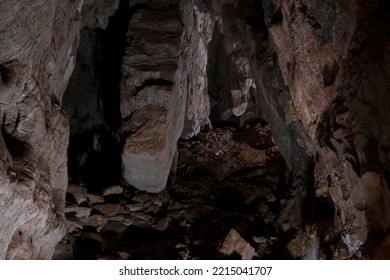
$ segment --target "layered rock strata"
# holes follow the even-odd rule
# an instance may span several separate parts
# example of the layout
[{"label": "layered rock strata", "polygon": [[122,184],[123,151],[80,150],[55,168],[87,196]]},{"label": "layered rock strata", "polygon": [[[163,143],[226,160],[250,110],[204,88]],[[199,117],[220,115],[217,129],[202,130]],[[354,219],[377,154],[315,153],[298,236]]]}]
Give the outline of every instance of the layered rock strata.
[{"label": "layered rock strata", "polygon": [[75,63],[79,29],[81,24],[80,10],[76,9],[80,3],[63,1],[2,1],[0,9],[0,39],[1,45],[0,64],[1,75],[0,92],[1,133],[0,142],[1,155],[0,166],[0,259],[49,259],[53,253],[53,249],[64,233],[63,228],[65,197],[67,185],[67,150],[69,131],[67,119],[59,104]]},{"label": "layered rock strata", "polygon": [[176,143],[182,131],[186,97],[185,93],[180,87],[181,72],[178,67],[180,39],[183,29],[181,21],[178,1],[163,2],[159,1],[151,1],[145,4],[131,2],[134,12],[130,21],[127,37],[128,43],[123,61],[121,87],[121,114],[123,119],[122,132],[124,139],[124,145],[122,154],[123,170],[123,177],[132,185],[140,189],[152,192],[158,192],[165,188],[169,173],[170,167],[176,148]]},{"label": "layered rock strata", "polygon": [[68,183],[67,164],[67,155],[69,128],[67,117],[61,107],[61,101],[75,64],[80,29],[83,25],[82,14],[89,13],[92,6],[94,12],[89,17],[90,24],[95,24],[100,17],[102,27],[114,8],[108,4],[100,3],[96,9],[96,1],[42,1],[1,1],[0,6],[0,70],[1,74],[0,89],[0,152],[0,259],[50,259],[54,251],[54,248],[64,233],[64,220],[65,198]]}]

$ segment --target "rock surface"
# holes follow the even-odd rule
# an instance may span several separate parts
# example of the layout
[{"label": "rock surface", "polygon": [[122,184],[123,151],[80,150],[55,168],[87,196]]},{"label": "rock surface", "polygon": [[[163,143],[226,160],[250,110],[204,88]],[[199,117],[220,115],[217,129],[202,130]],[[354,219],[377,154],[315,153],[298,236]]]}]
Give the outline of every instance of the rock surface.
[{"label": "rock surface", "polygon": [[[326,219],[334,220],[335,234],[341,236],[341,241],[334,240],[341,252],[347,247],[349,257],[362,250],[366,243],[368,251],[371,242],[389,230],[390,222],[388,176],[389,156],[389,130],[383,128],[389,120],[388,108],[390,100],[388,96],[389,58],[389,44],[385,41],[389,9],[384,2],[370,1],[366,2],[352,1],[345,4],[340,1],[322,3],[307,1],[271,1],[265,1],[264,8],[272,46],[276,55],[273,63],[278,73],[274,79],[279,79],[280,101],[274,98],[273,91],[266,88],[266,79],[270,80],[264,66],[259,68],[257,83],[265,92],[262,97],[269,109],[264,109],[265,114],[273,127],[276,141],[290,167],[299,174],[299,169],[305,170],[313,184],[306,187],[306,198],[311,200],[311,210],[320,224],[326,224]],[[322,210],[317,208],[316,204],[322,204],[330,210],[328,217],[319,218]],[[287,137],[283,139],[283,129]],[[301,161],[306,167],[296,161]],[[292,209],[285,208],[291,213]]]},{"label": "rock surface", "polygon": [[[176,181],[158,194],[127,188],[123,192],[103,197],[108,200],[90,205],[90,217],[79,218],[87,213],[85,204],[73,205],[66,214],[69,235],[73,237],[73,258],[88,259],[139,259],[169,259],[230,258],[249,259],[268,258],[280,254],[275,249],[278,243],[274,226],[279,208],[279,197],[285,195],[276,188],[284,181],[284,163],[281,156],[271,138],[261,136],[270,134],[270,126],[258,123],[244,129],[220,128],[191,140],[179,141],[179,157]],[[63,245],[70,238],[66,236],[58,246],[56,252],[56,256],[66,256],[69,252],[69,247]],[[248,138],[248,134],[260,136]],[[106,189],[115,189],[115,185]]]},{"label": "rock surface", "polygon": [[131,3],[134,12],[129,23],[129,27],[127,36],[128,44],[123,60],[121,87],[121,113],[123,121],[122,130],[124,137],[124,145],[122,154],[123,170],[123,176],[128,183],[142,190],[153,192],[159,192],[165,188],[174,154],[176,150],[176,142],[180,136],[183,126],[186,96],[180,87],[180,71],[178,63],[180,50],[180,37],[183,30],[180,18],[179,1],[150,1],[146,3]]},{"label": "rock surface", "polygon": [[221,253],[226,256],[230,256],[234,254],[235,253],[240,255],[243,260],[250,260],[254,257],[255,253],[255,249],[246,241],[242,238],[236,230],[232,229],[231,229],[225,239],[221,247],[220,252]]},{"label": "rock surface", "polygon": [[0,124],[1,128],[0,145],[1,154],[0,169],[0,259],[51,259],[55,246],[64,234],[64,221],[65,195],[67,186],[67,149],[69,133],[68,123],[64,112],[60,107],[60,102],[75,63],[75,54],[78,42],[78,34],[82,19],[77,8],[81,1],[50,1],[0,1],[0,43],[1,47],[0,62],[1,79],[0,86]]},{"label": "rock surface", "polygon": [[[37,1],[0,1],[0,45],[2,50],[0,56],[0,124],[1,128],[0,141],[1,158],[0,163],[0,259],[50,259],[58,242],[64,234],[64,222],[65,196],[68,183],[67,160],[67,151],[69,135],[69,127],[67,118],[61,107],[62,98],[75,65],[80,29],[84,24],[82,14],[85,10],[85,4],[95,6],[97,1]],[[99,3],[99,9],[94,9],[96,18],[109,14],[105,6]]]},{"label": "rock surface", "polygon": [[[49,259],[66,230],[75,237],[64,236],[54,257],[70,258],[71,250],[68,244],[81,240],[86,247],[95,243],[96,252],[84,252],[84,257],[114,250],[130,227],[136,227],[139,235],[148,230],[156,231],[140,243],[144,244],[175,229],[196,223],[198,230],[173,241],[175,250],[170,256],[185,258],[210,256],[203,252],[223,240],[232,227],[254,248],[259,257],[275,256],[270,251],[276,243],[292,258],[307,259],[330,258],[385,258],[390,226],[390,154],[389,41],[389,4],[385,1],[234,0],[220,1],[193,0],[51,1],[5,1],[0,3],[0,213],[0,259]],[[277,239],[266,238],[268,232],[242,231],[227,222],[222,228],[227,231],[217,237],[211,235],[219,225],[213,219],[232,219],[234,211],[256,207],[245,213],[246,224],[254,215],[256,222],[270,226],[271,235],[278,233]],[[261,165],[261,160],[282,166],[279,150],[287,164],[284,184],[272,172]],[[138,251],[117,250],[119,258],[137,258]],[[200,183],[214,183],[214,191],[207,192]],[[212,219],[203,227],[198,221],[210,214]],[[253,125],[258,119],[265,119],[271,126]],[[225,122],[238,128],[220,129]],[[227,178],[238,178],[246,183],[229,182]],[[94,232],[82,232],[86,228],[95,228]],[[270,129],[278,149],[273,146]],[[135,191],[130,185],[147,192]],[[218,215],[211,215],[216,206]],[[68,169],[72,179],[68,183]]]}]

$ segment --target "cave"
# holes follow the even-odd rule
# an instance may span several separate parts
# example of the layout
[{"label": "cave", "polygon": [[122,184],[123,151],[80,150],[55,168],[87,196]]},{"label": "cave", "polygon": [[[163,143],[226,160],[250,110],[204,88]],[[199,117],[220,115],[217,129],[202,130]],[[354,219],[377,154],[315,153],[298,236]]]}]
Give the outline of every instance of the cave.
[{"label": "cave", "polygon": [[17,3],[5,0],[0,9],[0,81],[0,152],[0,259],[108,259],[112,260],[173,259],[266,259],[390,259],[390,149],[389,46],[390,7],[386,1],[233,0],[229,1],[175,0],[58,1],[48,4],[41,0]]},{"label": "cave", "polygon": [[[62,106],[69,117],[70,133],[68,152],[68,169],[70,181],[84,184],[95,193],[100,193],[107,186],[119,184],[121,176],[120,135],[121,116],[120,115],[119,84],[121,77],[121,69],[122,59],[125,51],[127,26],[131,16],[131,11],[126,5],[126,1],[122,1],[116,13],[102,26],[84,26],[80,31],[80,40],[77,52],[76,64],[62,100]],[[88,14],[89,10],[83,12]]]}]

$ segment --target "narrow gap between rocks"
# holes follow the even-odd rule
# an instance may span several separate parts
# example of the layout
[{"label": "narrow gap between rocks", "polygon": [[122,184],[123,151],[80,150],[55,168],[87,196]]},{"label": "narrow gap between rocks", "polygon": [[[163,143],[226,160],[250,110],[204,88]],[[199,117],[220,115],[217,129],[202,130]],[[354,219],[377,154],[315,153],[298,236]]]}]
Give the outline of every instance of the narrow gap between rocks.
[{"label": "narrow gap between rocks", "polygon": [[116,13],[110,19],[106,29],[84,27],[81,31],[80,42],[76,66],[63,99],[63,106],[69,116],[70,122],[70,139],[68,151],[68,166],[70,183],[80,183],[85,185],[90,192],[100,194],[103,188],[120,182],[122,165],[120,153],[121,153],[119,129],[121,124],[119,87],[121,76],[121,65],[126,46],[126,37],[128,24],[131,16],[128,6],[128,1],[122,1]]}]

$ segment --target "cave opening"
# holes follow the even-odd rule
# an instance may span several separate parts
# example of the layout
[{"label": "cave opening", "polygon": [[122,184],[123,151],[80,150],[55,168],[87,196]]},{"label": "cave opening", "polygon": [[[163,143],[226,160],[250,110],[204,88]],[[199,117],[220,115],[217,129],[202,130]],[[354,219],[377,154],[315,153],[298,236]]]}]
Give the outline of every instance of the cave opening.
[{"label": "cave opening", "polygon": [[120,132],[121,121],[120,110],[120,98],[119,87],[121,76],[121,65],[126,46],[126,38],[127,28],[131,15],[128,6],[128,1],[121,1],[117,10],[109,19],[108,25],[105,29],[87,26],[83,27],[80,32],[80,39],[76,65],[63,98],[62,105],[69,117],[70,129],[70,137],[68,151],[68,169],[70,182],[85,184],[90,192],[99,194],[105,187],[119,183],[122,175]]},{"label": "cave opening", "polygon": [[[115,15],[111,17],[106,30],[87,28],[82,29],[77,64],[62,103],[70,117],[71,131],[69,149],[69,168],[70,186],[67,199],[67,219],[75,223],[72,235],[67,237],[75,247],[70,258],[83,259],[97,258],[122,259],[201,259],[242,258],[241,254],[247,254],[256,259],[276,259],[280,257],[277,222],[287,187],[286,164],[272,137],[270,125],[262,120],[254,86],[242,87],[249,80],[247,73],[239,72],[236,65],[227,51],[223,37],[216,27],[208,54],[207,76],[209,83],[209,95],[212,105],[210,120],[213,125],[191,139],[179,140],[177,165],[175,175],[162,192],[155,194],[137,190],[122,181],[121,145],[119,135],[121,124],[119,90],[121,75],[121,66],[127,42],[127,28],[132,15],[138,6],[128,9],[126,1],[122,1]],[[242,114],[232,111],[236,101],[230,94],[232,90],[239,91],[250,114]],[[248,245],[248,252],[226,254],[230,243],[243,242]],[[166,81],[159,79],[147,80],[166,86]],[[76,183],[86,184],[86,189]]]}]

